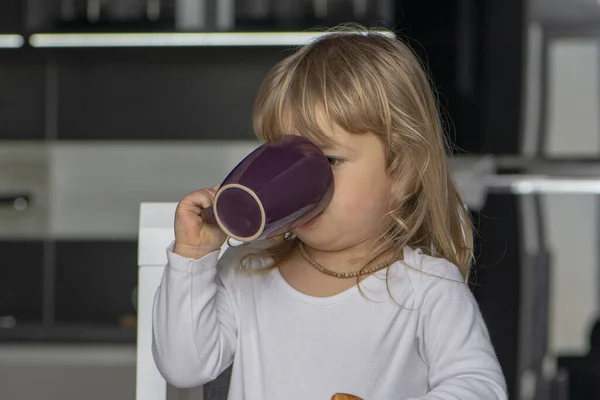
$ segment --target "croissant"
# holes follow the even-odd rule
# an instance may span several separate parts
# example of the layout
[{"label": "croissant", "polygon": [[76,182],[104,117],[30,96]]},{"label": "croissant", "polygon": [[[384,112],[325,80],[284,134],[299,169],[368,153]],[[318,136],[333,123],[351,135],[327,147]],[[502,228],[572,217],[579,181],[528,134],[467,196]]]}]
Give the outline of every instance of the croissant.
[{"label": "croissant", "polygon": [[349,394],[340,393],[336,393],[332,398],[331,400],[364,400],[359,397]]}]

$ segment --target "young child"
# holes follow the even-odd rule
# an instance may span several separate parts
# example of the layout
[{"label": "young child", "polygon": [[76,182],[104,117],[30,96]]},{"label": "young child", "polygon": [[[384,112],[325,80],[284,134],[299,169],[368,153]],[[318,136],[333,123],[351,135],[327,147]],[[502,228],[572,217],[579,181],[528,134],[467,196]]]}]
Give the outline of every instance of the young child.
[{"label": "young child", "polygon": [[202,223],[201,209],[211,206],[216,188],[199,190],[186,195],[178,205],[175,218],[175,241],[168,249],[168,263],[155,298],[153,328],[155,362],[166,380],[178,387],[192,387],[208,383],[233,364],[229,398],[257,400],[303,399],[327,400],[337,393],[347,393],[369,400],[490,400],[507,398],[504,379],[480,311],[466,283],[472,258],[472,234],[469,217],[447,166],[443,131],[433,91],[419,61],[405,44],[384,34],[352,28],[353,32],[334,31],[305,46],[275,66],[267,76],[257,96],[253,127],[261,140],[270,142],[285,134],[300,134],[320,145],[330,161],[335,181],[334,195],[325,212],[289,234],[271,241],[231,247],[218,259],[226,237],[219,229]]}]

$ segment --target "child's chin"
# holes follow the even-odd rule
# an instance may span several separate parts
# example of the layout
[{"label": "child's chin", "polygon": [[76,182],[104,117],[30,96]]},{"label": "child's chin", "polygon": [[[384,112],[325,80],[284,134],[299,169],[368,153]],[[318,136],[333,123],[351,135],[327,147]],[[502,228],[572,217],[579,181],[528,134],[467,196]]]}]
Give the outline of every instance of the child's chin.
[{"label": "child's chin", "polygon": [[322,230],[297,230],[295,233],[296,235],[305,245],[318,250],[327,251],[332,247],[332,240],[324,236]]}]

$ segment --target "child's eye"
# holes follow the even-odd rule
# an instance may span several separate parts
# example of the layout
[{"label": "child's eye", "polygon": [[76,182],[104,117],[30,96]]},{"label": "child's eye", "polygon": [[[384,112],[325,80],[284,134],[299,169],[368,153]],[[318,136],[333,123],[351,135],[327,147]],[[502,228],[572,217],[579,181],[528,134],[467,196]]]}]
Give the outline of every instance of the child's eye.
[{"label": "child's eye", "polygon": [[332,157],[328,156],[327,158],[331,166],[334,167],[338,166],[344,161],[341,159],[336,157]]}]

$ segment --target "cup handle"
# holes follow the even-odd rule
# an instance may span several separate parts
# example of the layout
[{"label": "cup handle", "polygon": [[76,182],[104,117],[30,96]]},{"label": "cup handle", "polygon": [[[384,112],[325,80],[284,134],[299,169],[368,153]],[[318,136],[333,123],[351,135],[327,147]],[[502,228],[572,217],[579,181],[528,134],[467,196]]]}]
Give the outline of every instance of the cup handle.
[{"label": "cup handle", "polygon": [[209,225],[218,226],[218,225],[214,211],[214,205],[209,206],[211,207],[206,208],[201,211],[201,215],[203,222]]}]

